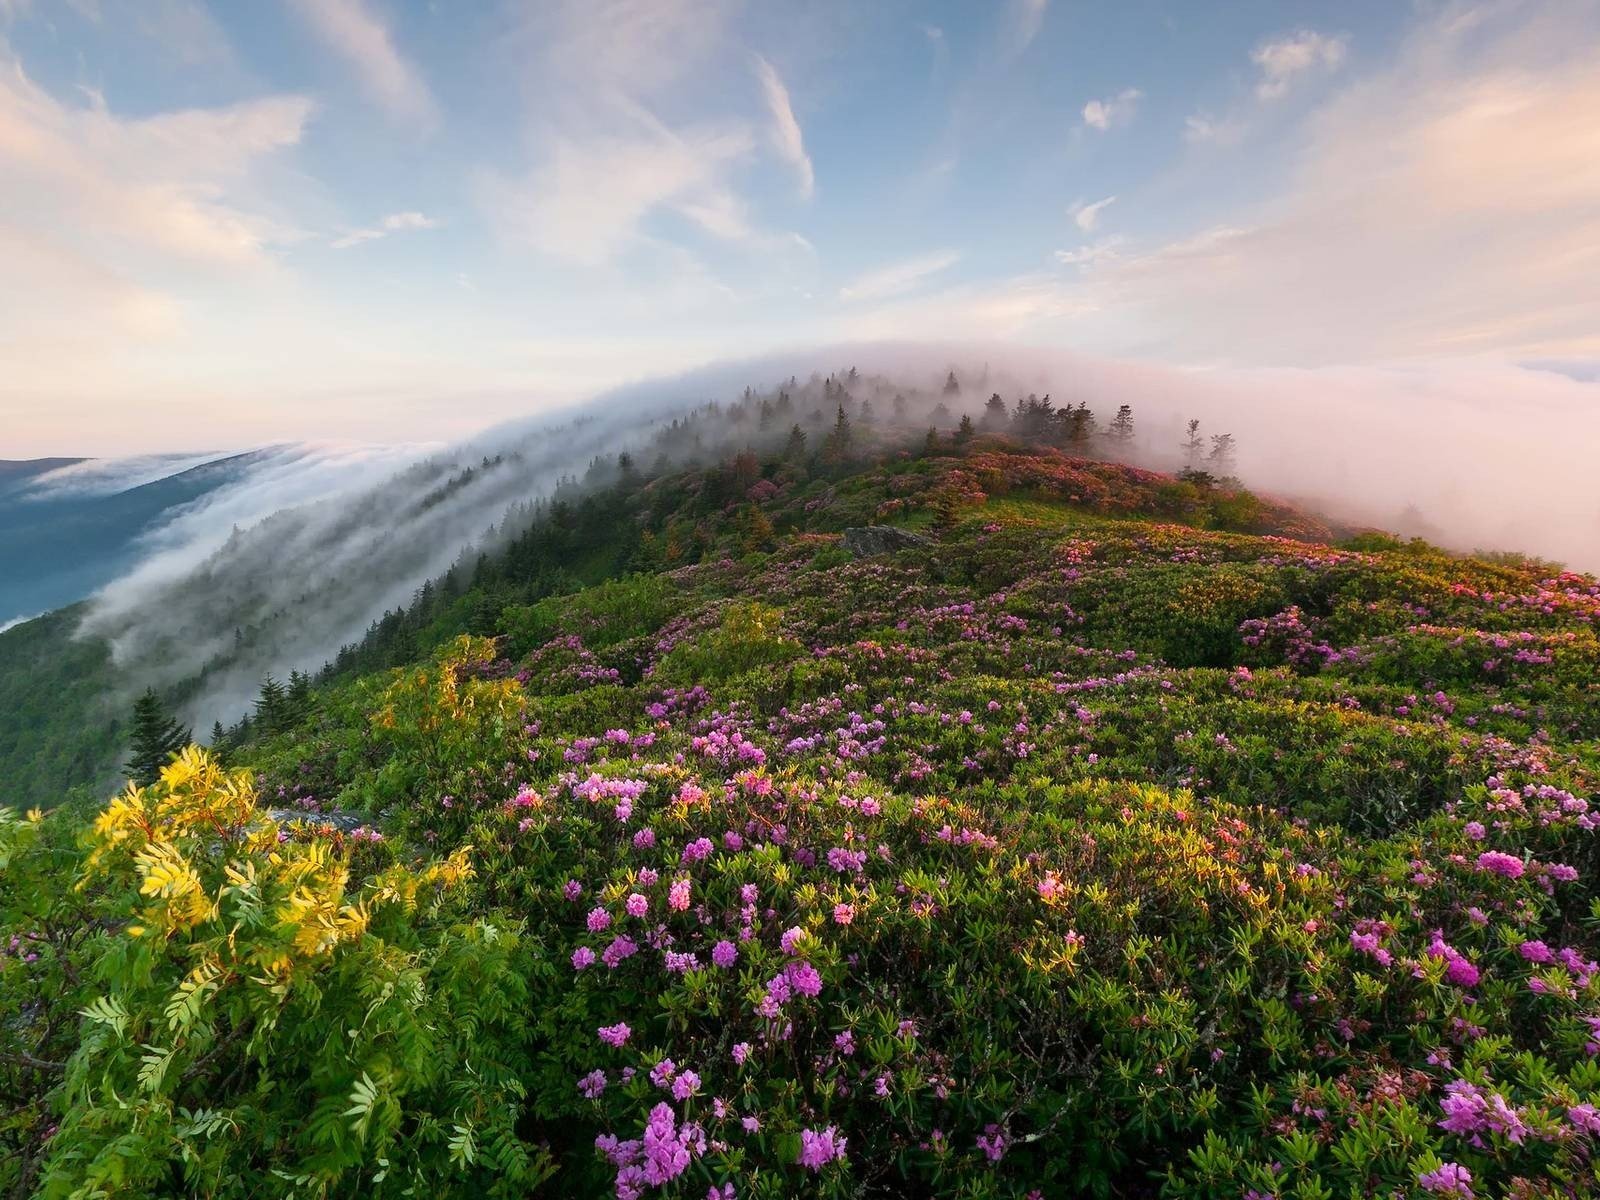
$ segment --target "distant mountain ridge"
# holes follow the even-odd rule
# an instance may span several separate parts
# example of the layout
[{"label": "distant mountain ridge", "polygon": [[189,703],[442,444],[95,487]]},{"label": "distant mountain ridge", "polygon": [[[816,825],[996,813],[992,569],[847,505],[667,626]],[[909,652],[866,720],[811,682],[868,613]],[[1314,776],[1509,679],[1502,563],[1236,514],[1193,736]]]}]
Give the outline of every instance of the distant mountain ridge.
[{"label": "distant mountain ridge", "polygon": [[137,485],[98,490],[91,487],[45,486],[52,473],[94,460],[67,457],[26,460],[0,460],[0,624],[80,601],[125,571],[139,556],[138,541],[178,509],[240,479],[281,447],[225,455]]}]

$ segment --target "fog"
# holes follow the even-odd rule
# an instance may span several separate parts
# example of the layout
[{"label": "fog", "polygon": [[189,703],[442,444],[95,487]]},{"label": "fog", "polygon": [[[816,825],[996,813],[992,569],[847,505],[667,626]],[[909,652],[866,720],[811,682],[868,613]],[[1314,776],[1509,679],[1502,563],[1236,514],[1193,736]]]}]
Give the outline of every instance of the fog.
[{"label": "fog", "polygon": [[[866,377],[855,396],[906,393],[915,406],[903,436],[919,442],[948,370],[963,382],[955,413],[979,411],[988,395],[1050,394],[1057,404],[1087,402],[1103,423],[1125,402],[1135,411],[1134,460],[1158,468],[1177,468],[1184,422],[1198,418],[1203,434],[1232,433],[1237,441],[1237,473],[1247,485],[1350,522],[1427,536],[1452,548],[1519,551],[1592,570],[1600,567],[1600,385],[1547,370],[1478,363],[1386,370],[1175,370],[1015,346],[878,343],[785,351],[613,389],[576,408],[492,428],[455,447],[296,447],[188,508],[149,538],[141,565],[92,599],[82,630],[107,637],[131,682],[175,686],[206,668],[205,685],[187,695],[185,716],[204,725],[246,712],[264,674],[317,669],[383,612],[406,603],[419,585],[494,542],[511,511],[526,521],[526,505],[626,448],[655,456],[652,433],[709,402],[735,401],[747,386],[768,395],[792,376],[801,381],[797,412],[816,406],[822,375],[855,367]],[[729,453],[755,437],[751,430],[722,429],[714,412],[697,424],[699,454]]]}]

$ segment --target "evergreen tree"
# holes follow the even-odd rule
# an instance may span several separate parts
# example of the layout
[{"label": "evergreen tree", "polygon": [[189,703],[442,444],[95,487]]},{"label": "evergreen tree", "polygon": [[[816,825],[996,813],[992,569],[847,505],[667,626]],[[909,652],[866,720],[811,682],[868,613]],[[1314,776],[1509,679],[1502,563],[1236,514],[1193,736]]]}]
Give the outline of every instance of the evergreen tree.
[{"label": "evergreen tree", "polygon": [[153,688],[147,688],[135,703],[132,715],[130,753],[125,769],[128,780],[140,786],[146,786],[155,782],[164,766],[192,740],[191,731],[183,727],[171,716]]},{"label": "evergreen tree", "polygon": [[212,729],[209,741],[209,746],[214,749],[219,748],[226,739],[226,732],[220,720],[215,720]]},{"label": "evergreen tree", "polygon": [[807,437],[802,427],[797,423],[791,427],[783,454],[784,458],[789,461],[796,462],[802,461],[806,455]]},{"label": "evergreen tree", "polygon": [[830,462],[839,462],[847,456],[852,444],[853,434],[850,419],[841,401],[837,406],[836,421],[824,447],[824,458]]},{"label": "evergreen tree", "polygon": [[287,694],[283,685],[269,674],[263,681],[260,694],[254,705],[256,719],[262,729],[269,735],[280,732],[286,723],[287,711]]},{"label": "evergreen tree", "polygon": [[960,395],[960,385],[952,369],[948,374],[943,391],[946,396]]},{"label": "evergreen tree", "polygon": [[940,451],[939,436],[936,427],[930,426],[924,441],[923,454],[928,455],[936,454]]},{"label": "evergreen tree", "polygon": [[861,404],[859,419],[865,425],[869,425],[873,422],[874,416],[872,403],[870,398],[864,398]]},{"label": "evergreen tree", "polygon": [[897,392],[892,401],[892,413],[893,417],[896,422],[903,422],[907,416],[907,403],[905,397],[901,394]]},{"label": "evergreen tree", "polygon": [[1216,476],[1226,478],[1233,474],[1235,467],[1235,442],[1232,434],[1225,433],[1211,436],[1211,449],[1207,458],[1208,468]]},{"label": "evergreen tree", "polygon": [[986,403],[982,419],[982,423],[985,430],[996,431],[1004,429],[1009,420],[1005,403],[998,393],[993,393]]},{"label": "evergreen tree", "polygon": [[1131,406],[1123,403],[1118,409],[1116,416],[1111,423],[1109,430],[1111,439],[1120,448],[1125,449],[1132,443],[1134,436],[1134,425]]},{"label": "evergreen tree", "polygon": [[311,707],[310,675],[292,669],[288,686],[285,692],[284,715],[286,725],[297,724],[309,715]]},{"label": "evergreen tree", "polygon": [[971,441],[975,434],[975,428],[971,416],[964,413],[954,435],[954,440],[959,446]]},{"label": "evergreen tree", "polygon": [[1186,439],[1182,444],[1185,464],[1188,469],[1198,469],[1204,450],[1204,440],[1199,431],[1200,423],[1198,419],[1191,419],[1186,425]]}]

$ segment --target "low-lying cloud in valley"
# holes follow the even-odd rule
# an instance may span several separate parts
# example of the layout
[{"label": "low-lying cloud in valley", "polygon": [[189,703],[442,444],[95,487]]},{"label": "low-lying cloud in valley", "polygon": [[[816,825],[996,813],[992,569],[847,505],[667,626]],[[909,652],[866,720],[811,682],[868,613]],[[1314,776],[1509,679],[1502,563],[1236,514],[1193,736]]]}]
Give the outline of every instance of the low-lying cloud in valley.
[{"label": "low-lying cloud in valley", "polygon": [[204,687],[189,699],[186,714],[196,721],[231,720],[245,711],[264,674],[317,669],[386,610],[405,604],[422,582],[445,572],[514,510],[548,496],[560,479],[581,477],[594,459],[643,445],[657,423],[703,404],[855,366],[885,394],[898,390],[923,398],[904,438],[913,445],[950,369],[965,383],[955,410],[977,412],[992,390],[1012,402],[1024,392],[1050,393],[1057,403],[1087,402],[1105,421],[1124,402],[1135,410],[1137,462],[1175,470],[1183,424],[1197,418],[1205,434],[1231,432],[1237,438],[1239,473],[1249,486],[1316,507],[1348,521],[1427,535],[1452,547],[1520,551],[1600,569],[1600,496],[1592,485],[1592,464],[1600,439],[1600,387],[1553,371],[1465,364],[1460,369],[1180,370],[1004,345],[877,343],[778,353],[612,390],[571,413],[498,427],[453,448],[298,448],[183,511],[150,538],[142,564],[94,598],[83,631],[109,638],[131,682],[173,685],[210,666]]}]

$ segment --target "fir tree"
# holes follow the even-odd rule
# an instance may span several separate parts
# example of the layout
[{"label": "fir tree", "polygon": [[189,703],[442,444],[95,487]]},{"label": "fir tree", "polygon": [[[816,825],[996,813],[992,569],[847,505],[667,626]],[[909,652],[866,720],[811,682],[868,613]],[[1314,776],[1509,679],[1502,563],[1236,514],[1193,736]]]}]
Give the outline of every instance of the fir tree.
[{"label": "fir tree", "polygon": [[892,401],[892,413],[893,417],[896,422],[903,422],[907,416],[907,403],[905,397],[901,394],[897,392]]},{"label": "fir tree", "polygon": [[183,727],[171,716],[153,688],[148,688],[135,703],[132,715],[130,753],[125,769],[129,781],[140,786],[147,786],[155,782],[170,759],[192,740],[191,731]]},{"label": "fir tree", "polygon": [[847,456],[853,442],[853,433],[850,419],[841,401],[837,406],[835,425],[829,435],[824,450],[824,458],[830,462],[839,462]]},{"label": "fir tree", "polygon": [[1005,403],[998,393],[993,393],[986,403],[982,419],[983,426],[986,430],[995,431],[1004,429],[1009,420]]},{"label": "fir tree", "polygon": [[939,436],[936,427],[929,426],[925,439],[923,449],[924,455],[933,455],[938,453],[940,449]]},{"label": "fir tree", "polygon": [[946,396],[960,395],[960,385],[952,369],[948,374],[943,391]]},{"label": "fir tree", "polygon": [[1235,442],[1232,434],[1225,433],[1211,436],[1211,449],[1207,459],[1208,469],[1215,475],[1222,478],[1231,477],[1235,468]]},{"label": "fir tree", "polygon": [[954,436],[954,440],[959,446],[971,441],[975,434],[975,428],[970,414],[963,414]]},{"label": "fir tree", "polygon": [[1118,407],[1117,413],[1109,428],[1110,438],[1121,448],[1125,448],[1130,445],[1134,437],[1134,425],[1131,406],[1124,404]]},{"label": "fir tree", "polygon": [[791,427],[783,454],[784,459],[794,462],[802,461],[806,455],[807,435],[802,427],[797,423]]},{"label": "fir tree", "polygon": [[1200,423],[1198,419],[1191,419],[1186,425],[1186,438],[1182,445],[1186,467],[1191,470],[1198,469],[1204,450],[1204,439],[1199,431]]},{"label": "fir tree", "polygon": [[287,711],[287,694],[282,684],[269,674],[263,681],[262,688],[254,706],[256,720],[264,731],[270,735],[281,731],[286,723]]}]

